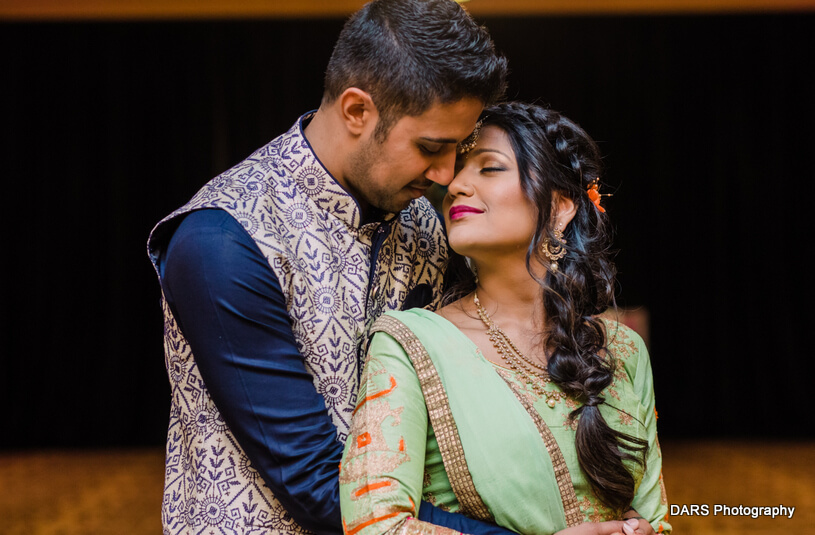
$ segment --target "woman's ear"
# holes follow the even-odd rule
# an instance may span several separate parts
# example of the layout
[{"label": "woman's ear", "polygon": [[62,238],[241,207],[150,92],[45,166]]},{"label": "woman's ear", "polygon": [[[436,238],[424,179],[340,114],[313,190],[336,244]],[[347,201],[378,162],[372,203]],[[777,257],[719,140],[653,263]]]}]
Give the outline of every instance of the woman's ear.
[{"label": "woman's ear", "polygon": [[565,230],[565,229],[574,217],[576,213],[576,205],[570,198],[557,192],[553,192],[552,209],[555,220],[555,227],[561,230]]},{"label": "woman's ear", "polygon": [[339,98],[340,111],[343,122],[351,135],[356,136],[361,136],[367,131],[372,131],[378,119],[378,113],[370,94],[358,88],[350,87],[343,91]]}]

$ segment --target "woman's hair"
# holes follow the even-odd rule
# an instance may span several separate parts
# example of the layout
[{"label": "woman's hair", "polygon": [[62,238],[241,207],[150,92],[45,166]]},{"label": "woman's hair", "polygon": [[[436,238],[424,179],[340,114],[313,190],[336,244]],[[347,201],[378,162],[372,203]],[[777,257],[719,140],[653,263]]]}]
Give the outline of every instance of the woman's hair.
[{"label": "woman's hair", "polygon": [[493,43],[486,29],[478,25],[460,5],[450,0],[375,0],[368,3],[348,20],[341,32],[327,67],[323,99],[325,103],[335,101],[347,87],[356,87],[369,93],[380,115],[380,121],[375,132],[377,139],[384,140],[391,126],[404,115],[418,116],[437,102],[451,103],[466,97],[474,97],[487,106],[498,101],[506,88],[507,60],[496,53]]},{"label": "woman's hair", "polygon": [[[597,405],[605,401],[599,394],[612,383],[617,361],[607,350],[606,330],[597,315],[614,305],[614,266],[610,259],[611,232],[607,216],[596,207],[586,193],[590,183],[600,176],[601,160],[598,146],[576,123],[554,111],[535,105],[520,103],[504,103],[485,109],[482,127],[497,126],[507,133],[517,161],[522,191],[537,211],[536,228],[527,253],[527,269],[533,258],[545,265],[550,264],[541,251],[545,239],[557,244],[554,232],[553,194],[557,194],[572,199],[576,208],[575,215],[564,231],[566,256],[560,260],[558,271],[548,270],[542,280],[535,276],[542,288],[546,324],[543,331],[548,360],[547,367],[551,379],[567,394],[582,402],[582,406],[572,412],[569,418],[577,419],[576,448],[579,462],[598,498],[614,511],[625,512],[633,500],[635,481],[622,461],[632,461],[644,467],[648,442],[612,429],[601,414]],[[454,254],[450,264],[461,280],[447,291],[445,303],[455,301],[472,291],[475,286],[474,275],[463,267],[462,257]]]}]

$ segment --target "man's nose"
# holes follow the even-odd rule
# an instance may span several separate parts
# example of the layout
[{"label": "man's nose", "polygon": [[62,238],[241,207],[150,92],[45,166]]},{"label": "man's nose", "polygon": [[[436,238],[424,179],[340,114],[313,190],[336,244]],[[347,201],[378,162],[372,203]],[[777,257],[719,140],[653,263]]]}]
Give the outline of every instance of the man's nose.
[{"label": "man's nose", "polygon": [[426,178],[442,186],[447,186],[452,182],[455,175],[455,165],[456,153],[454,149],[445,154],[439,156],[428,168],[425,173]]}]

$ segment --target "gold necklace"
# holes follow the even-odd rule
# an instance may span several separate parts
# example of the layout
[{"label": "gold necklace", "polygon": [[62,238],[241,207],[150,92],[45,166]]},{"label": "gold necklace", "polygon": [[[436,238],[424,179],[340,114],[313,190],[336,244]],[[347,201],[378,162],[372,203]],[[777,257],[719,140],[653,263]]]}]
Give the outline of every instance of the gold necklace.
[{"label": "gold necklace", "polygon": [[512,370],[524,378],[526,382],[537,395],[545,397],[547,406],[554,408],[557,403],[566,395],[559,391],[550,392],[544,388],[551,380],[545,367],[535,363],[526,357],[522,353],[506,334],[494,322],[481,304],[474,291],[474,303],[480,318],[487,328],[487,334],[502,359]]}]

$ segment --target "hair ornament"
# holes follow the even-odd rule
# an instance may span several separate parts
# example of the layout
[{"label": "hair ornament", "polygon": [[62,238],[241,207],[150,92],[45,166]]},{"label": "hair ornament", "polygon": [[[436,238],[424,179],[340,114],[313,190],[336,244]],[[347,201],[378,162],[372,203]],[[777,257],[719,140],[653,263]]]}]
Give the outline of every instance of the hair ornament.
[{"label": "hair ornament", "polygon": [[468,137],[463,140],[458,145],[457,150],[459,154],[464,155],[471,151],[476,145],[480,133],[480,129],[483,123],[483,118],[477,122],[473,131]]},{"label": "hair ornament", "polygon": [[601,194],[599,190],[600,188],[599,181],[599,177],[598,177],[588,183],[587,192],[588,196],[591,201],[601,213],[605,213],[606,211],[601,205],[601,198],[604,196],[610,196],[613,194]]}]

